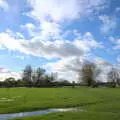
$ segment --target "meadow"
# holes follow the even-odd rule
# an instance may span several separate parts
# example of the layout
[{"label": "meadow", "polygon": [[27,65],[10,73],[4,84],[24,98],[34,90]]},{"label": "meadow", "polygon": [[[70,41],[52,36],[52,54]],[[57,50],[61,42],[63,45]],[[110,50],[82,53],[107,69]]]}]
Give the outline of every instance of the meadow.
[{"label": "meadow", "polygon": [[39,110],[43,109],[54,108],[59,108],[78,107],[82,107],[80,108],[84,111],[78,111],[66,112],[50,114],[46,115],[42,115],[34,117],[30,117],[18,118],[15,120],[120,120],[120,89],[118,88],[90,88],[84,87],[72,88],[68,87],[70,88],[1,88],[0,91],[0,114],[11,113]]}]

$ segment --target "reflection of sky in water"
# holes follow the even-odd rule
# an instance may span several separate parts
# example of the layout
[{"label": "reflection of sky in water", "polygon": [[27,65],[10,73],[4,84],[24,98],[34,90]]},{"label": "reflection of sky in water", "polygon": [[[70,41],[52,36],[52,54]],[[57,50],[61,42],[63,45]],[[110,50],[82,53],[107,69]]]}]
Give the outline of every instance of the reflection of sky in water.
[{"label": "reflection of sky in water", "polygon": [[17,113],[10,114],[6,114],[0,115],[0,120],[5,120],[12,119],[17,117],[30,116],[36,116],[44,114],[52,113],[57,112],[64,112],[71,111],[80,110],[80,108],[59,108],[61,109],[57,108],[59,109],[50,109],[37,111],[31,112]]}]

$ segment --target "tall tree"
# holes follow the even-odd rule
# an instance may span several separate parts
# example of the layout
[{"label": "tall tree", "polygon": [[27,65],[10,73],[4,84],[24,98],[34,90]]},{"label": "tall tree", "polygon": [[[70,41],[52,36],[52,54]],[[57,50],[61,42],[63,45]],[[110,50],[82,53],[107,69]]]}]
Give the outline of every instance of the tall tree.
[{"label": "tall tree", "polygon": [[23,81],[25,81],[29,87],[32,86],[32,73],[33,71],[31,65],[27,65],[24,70],[23,73],[23,79],[22,77]]},{"label": "tall tree", "polygon": [[94,64],[90,62],[85,62],[81,70],[81,74],[80,74],[82,78],[82,81],[88,85],[89,86],[93,86],[95,82],[95,78],[94,80],[95,76],[94,77],[95,74],[94,73],[96,68],[95,64]]},{"label": "tall tree", "polygon": [[35,75],[36,81],[36,86],[39,86],[43,84],[43,79],[45,78],[43,78],[45,74],[45,69],[43,69],[39,67],[38,67],[35,74],[37,75]]}]

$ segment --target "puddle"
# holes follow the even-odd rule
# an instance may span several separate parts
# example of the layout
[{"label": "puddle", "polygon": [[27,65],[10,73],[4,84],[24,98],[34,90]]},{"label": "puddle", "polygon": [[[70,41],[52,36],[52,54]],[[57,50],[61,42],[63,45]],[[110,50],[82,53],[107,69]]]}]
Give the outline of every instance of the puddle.
[{"label": "puddle", "polygon": [[57,109],[52,109],[42,110],[30,112],[26,112],[22,113],[24,112],[19,113],[5,114],[0,114],[0,120],[6,120],[13,119],[18,117],[31,116],[37,116],[45,114],[53,113],[60,112],[74,111],[76,111],[80,110],[79,111],[82,109],[78,108],[55,108]]},{"label": "puddle", "polygon": [[4,102],[15,101],[12,99],[4,98],[0,98],[0,102]]},{"label": "puddle", "polygon": [[21,97],[22,96],[15,96],[17,97],[5,98],[0,98],[0,102],[8,102],[13,101]]}]

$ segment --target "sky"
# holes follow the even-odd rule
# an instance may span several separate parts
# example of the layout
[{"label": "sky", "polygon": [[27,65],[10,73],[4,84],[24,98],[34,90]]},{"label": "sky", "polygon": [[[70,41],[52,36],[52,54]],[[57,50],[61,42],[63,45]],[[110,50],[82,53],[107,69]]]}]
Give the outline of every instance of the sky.
[{"label": "sky", "polygon": [[11,76],[16,78],[20,78],[21,73],[26,65],[30,64],[33,68],[40,67],[45,68],[49,72],[57,72],[59,78],[69,80],[77,80],[79,71],[82,63],[86,60],[95,61],[102,69],[102,74],[101,75],[102,79],[105,79],[105,75],[109,68],[111,64],[116,65],[120,65],[120,22],[120,0],[0,0],[0,80],[3,80],[7,77]]}]

